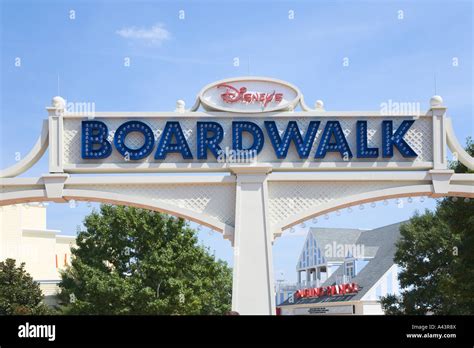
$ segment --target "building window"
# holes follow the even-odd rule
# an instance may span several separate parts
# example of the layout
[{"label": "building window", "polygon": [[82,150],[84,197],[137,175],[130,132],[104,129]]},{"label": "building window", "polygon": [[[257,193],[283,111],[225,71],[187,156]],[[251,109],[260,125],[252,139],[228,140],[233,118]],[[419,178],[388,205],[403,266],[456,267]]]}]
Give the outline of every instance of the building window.
[{"label": "building window", "polygon": [[376,298],[377,300],[380,299],[381,295],[381,285],[379,284],[376,288]]},{"label": "building window", "polygon": [[393,283],[392,279],[393,277],[392,272],[389,272],[387,276],[387,294],[391,294],[395,292],[393,289]]},{"label": "building window", "polygon": [[350,261],[352,262],[347,262],[345,268],[345,275],[350,278],[352,278],[356,275],[355,274],[354,262]]}]

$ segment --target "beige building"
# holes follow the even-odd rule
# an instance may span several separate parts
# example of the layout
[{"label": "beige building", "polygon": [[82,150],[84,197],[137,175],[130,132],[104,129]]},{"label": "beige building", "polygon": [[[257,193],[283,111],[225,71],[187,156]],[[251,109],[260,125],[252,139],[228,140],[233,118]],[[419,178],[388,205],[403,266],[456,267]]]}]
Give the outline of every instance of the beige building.
[{"label": "beige building", "polygon": [[10,258],[17,260],[17,264],[24,262],[27,272],[39,283],[45,297],[45,302],[50,304],[54,303],[60,276],[59,271],[69,264],[71,259],[71,246],[75,246],[75,237],[63,235],[57,230],[46,229],[46,207],[42,204],[31,203],[29,204],[20,204],[0,207],[0,261]]}]

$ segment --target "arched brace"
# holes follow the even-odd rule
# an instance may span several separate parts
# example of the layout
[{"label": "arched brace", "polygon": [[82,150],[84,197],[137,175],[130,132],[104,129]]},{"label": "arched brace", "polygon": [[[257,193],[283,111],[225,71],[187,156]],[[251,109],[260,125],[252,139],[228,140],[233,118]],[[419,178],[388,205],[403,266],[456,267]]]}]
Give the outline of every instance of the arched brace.
[{"label": "arched brace", "polygon": [[[60,202],[66,202],[70,200],[85,201],[129,206],[151,210],[160,212],[192,221],[222,233],[224,238],[228,240],[233,244],[234,227],[207,216],[187,209],[155,201],[151,199],[135,197],[121,194],[91,190],[86,190],[64,189],[62,198],[53,201]],[[0,200],[0,206],[22,203],[51,201],[52,199],[48,197],[45,189],[33,189],[29,190],[22,190],[3,193]]]},{"label": "arched brace", "polygon": [[43,120],[41,134],[33,147],[27,155],[17,163],[7,168],[0,171],[0,178],[6,178],[18,176],[27,170],[31,167],[42,157],[46,150],[48,146],[49,142],[49,125],[48,120]]},{"label": "arched brace", "polygon": [[[440,197],[440,195],[434,195],[434,189],[432,184],[424,184],[422,185],[412,185],[373,191],[333,200],[329,202],[309,209],[288,218],[273,228],[274,239],[281,236],[283,231],[307,220],[328,213],[352,206],[362,204],[388,199],[400,198],[405,197],[430,196]],[[449,191],[441,196],[454,196],[474,198],[474,191],[473,186],[469,185],[450,185]]]},{"label": "arched brace", "polygon": [[445,121],[446,131],[446,136],[447,144],[451,151],[456,154],[459,161],[471,170],[474,170],[474,158],[467,153],[464,148],[460,144],[454,132],[451,119],[446,117]]}]

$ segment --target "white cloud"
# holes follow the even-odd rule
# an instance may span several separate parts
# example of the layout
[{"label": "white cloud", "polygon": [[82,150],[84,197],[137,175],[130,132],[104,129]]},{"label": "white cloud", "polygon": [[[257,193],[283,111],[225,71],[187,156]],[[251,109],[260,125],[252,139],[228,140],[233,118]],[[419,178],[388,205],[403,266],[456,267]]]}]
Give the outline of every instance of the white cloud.
[{"label": "white cloud", "polygon": [[165,41],[169,40],[171,36],[170,32],[164,28],[164,25],[160,23],[154,25],[150,28],[126,27],[116,31],[117,34],[126,39],[135,40],[150,44],[159,46]]}]

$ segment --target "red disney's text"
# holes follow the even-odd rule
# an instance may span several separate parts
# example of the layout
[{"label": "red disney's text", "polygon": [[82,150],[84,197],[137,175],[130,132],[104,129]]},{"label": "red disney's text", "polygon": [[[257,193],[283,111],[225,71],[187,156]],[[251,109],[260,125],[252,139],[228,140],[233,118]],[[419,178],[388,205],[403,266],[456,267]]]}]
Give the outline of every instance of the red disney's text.
[{"label": "red disney's text", "polygon": [[323,287],[313,288],[300,289],[295,292],[295,298],[304,298],[313,297],[328,296],[341,295],[355,293],[359,292],[359,286],[355,283],[344,283],[346,284],[335,285]]},{"label": "red disney's text", "polygon": [[273,93],[247,92],[247,87],[241,87],[238,89],[230,85],[226,84],[219,84],[216,88],[226,88],[225,92],[221,94],[223,101],[227,103],[236,103],[238,102],[250,104],[251,103],[261,103],[265,107],[271,102],[280,103],[283,99],[283,93],[276,93],[274,90]]}]

